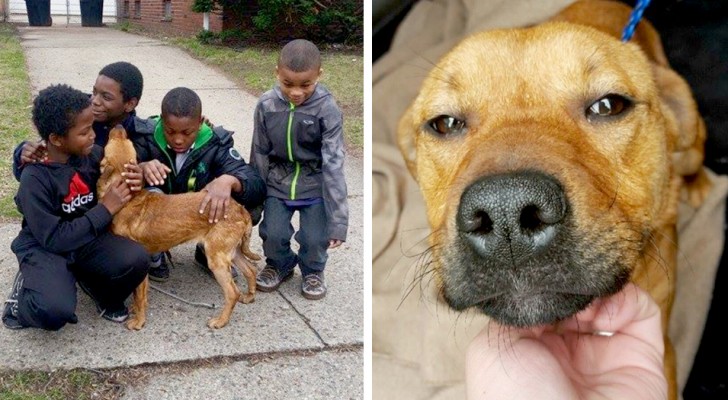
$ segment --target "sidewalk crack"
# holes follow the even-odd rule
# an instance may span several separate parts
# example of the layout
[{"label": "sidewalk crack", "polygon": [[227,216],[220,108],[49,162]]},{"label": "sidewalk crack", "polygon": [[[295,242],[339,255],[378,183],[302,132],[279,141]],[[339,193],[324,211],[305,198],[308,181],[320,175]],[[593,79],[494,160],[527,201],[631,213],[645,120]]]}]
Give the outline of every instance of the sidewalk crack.
[{"label": "sidewalk crack", "polygon": [[298,315],[309,328],[316,336],[323,345],[327,348],[331,346],[326,342],[315,328],[311,324],[309,319],[301,312],[296,308],[292,301],[280,292],[277,293],[281,296]]}]

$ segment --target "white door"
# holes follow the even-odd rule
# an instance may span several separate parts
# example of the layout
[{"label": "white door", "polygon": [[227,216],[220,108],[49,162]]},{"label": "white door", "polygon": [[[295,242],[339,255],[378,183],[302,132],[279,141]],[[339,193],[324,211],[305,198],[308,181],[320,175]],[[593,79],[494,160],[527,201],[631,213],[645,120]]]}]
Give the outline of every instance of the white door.
[{"label": "white door", "polygon": [[[50,0],[51,10],[51,16],[53,21],[53,25],[81,24],[80,0]],[[28,23],[26,4],[26,0],[9,0],[8,9],[8,17],[10,22]],[[104,0],[103,5],[103,14],[102,23],[116,23],[116,0]]]}]

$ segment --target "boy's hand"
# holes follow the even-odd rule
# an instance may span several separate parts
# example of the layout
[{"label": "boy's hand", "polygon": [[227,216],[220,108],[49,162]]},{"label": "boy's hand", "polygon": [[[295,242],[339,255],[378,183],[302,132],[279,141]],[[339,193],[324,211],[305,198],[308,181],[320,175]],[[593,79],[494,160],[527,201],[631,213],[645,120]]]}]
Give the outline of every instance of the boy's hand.
[{"label": "boy's hand", "polygon": [[203,123],[207,125],[211,128],[214,128],[214,124],[205,116],[202,116],[203,122]]},{"label": "boy's hand", "polygon": [[151,161],[140,163],[139,166],[142,170],[143,174],[143,179],[149,183],[155,186],[162,185],[167,177],[167,174],[171,172],[171,169],[159,161],[157,160],[151,160]]},{"label": "boy's hand", "polygon": [[339,247],[343,242],[342,240],[336,239],[330,239],[329,242],[329,247],[327,248],[331,249]]},{"label": "boy's hand", "polygon": [[140,191],[144,184],[144,179],[143,172],[140,166],[136,164],[136,160],[130,160],[129,163],[124,165],[126,171],[121,174],[128,186],[131,191]]},{"label": "boy's hand", "polygon": [[231,193],[235,188],[236,183],[239,185],[238,179],[230,175],[222,175],[207,184],[203,190],[207,193],[200,206],[199,213],[203,214],[209,203],[210,209],[208,213],[208,219],[209,223],[216,223],[222,218],[227,218],[227,208],[230,202]]},{"label": "boy's hand", "polygon": [[105,206],[112,215],[115,215],[131,198],[131,192],[126,182],[122,180],[114,180],[108,190],[100,201],[101,204]]},{"label": "boy's hand", "polygon": [[36,142],[26,141],[23,146],[21,152],[20,159],[22,164],[29,163],[41,162],[47,158],[47,149],[45,141],[42,139]]}]

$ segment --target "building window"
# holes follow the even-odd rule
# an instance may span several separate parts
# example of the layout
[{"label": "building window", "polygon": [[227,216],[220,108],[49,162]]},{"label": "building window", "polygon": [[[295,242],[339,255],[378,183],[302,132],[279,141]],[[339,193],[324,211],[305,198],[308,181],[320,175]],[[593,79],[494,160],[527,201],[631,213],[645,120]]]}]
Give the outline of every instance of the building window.
[{"label": "building window", "polygon": [[163,21],[171,21],[172,19],[172,4],[171,0],[164,0],[163,7],[164,12]]},{"label": "building window", "polygon": [[130,8],[129,1],[124,1],[123,6],[123,12],[122,16],[125,18],[129,18],[130,16]]},{"label": "building window", "polygon": [[137,0],[134,4],[134,18],[140,19],[141,17],[141,1]]}]

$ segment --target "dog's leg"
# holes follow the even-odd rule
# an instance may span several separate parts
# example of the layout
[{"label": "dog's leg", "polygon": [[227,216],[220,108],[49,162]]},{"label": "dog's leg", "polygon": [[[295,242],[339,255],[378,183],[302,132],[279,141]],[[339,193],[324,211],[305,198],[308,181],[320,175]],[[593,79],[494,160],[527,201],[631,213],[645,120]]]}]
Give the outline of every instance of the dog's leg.
[{"label": "dog's leg", "polygon": [[223,292],[225,303],[221,312],[218,316],[211,319],[207,322],[208,327],[216,329],[224,327],[228,322],[235,305],[241,295],[240,291],[233,281],[230,269],[232,262],[232,258],[229,251],[229,247],[211,245],[206,241],[205,248],[207,256],[208,264]]},{"label": "dog's leg", "polygon": [[241,295],[239,301],[243,303],[250,303],[255,300],[256,286],[256,267],[240,252],[236,251],[234,259],[234,263],[246,278],[248,289],[247,293]]},{"label": "dog's leg", "polygon": [[147,295],[148,294],[149,282],[148,277],[146,277],[135,290],[133,296],[132,311],[132,315],[126,323],[127,329],[134,330],[140,330],[145,325],[148,302]]}]

